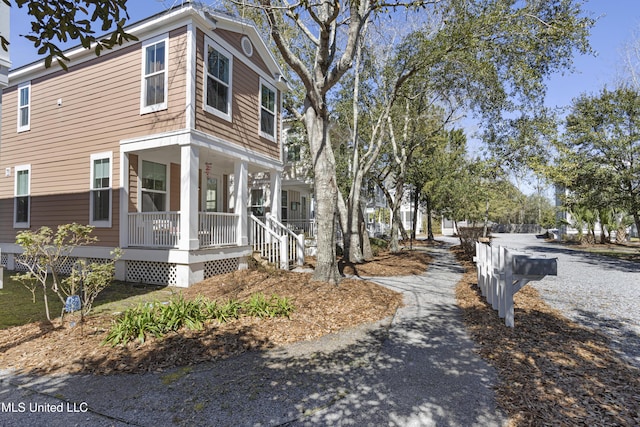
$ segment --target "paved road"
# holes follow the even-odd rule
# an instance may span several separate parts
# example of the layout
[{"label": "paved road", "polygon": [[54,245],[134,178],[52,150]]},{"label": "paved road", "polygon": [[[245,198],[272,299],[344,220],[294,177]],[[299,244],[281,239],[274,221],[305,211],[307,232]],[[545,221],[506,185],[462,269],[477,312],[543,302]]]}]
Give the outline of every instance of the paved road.
[{"label": "paved road", "polygon": [[159,373],[139,375],[36,377],[18,376],[0,369],[0,425],[5,426],[173,426],[313,426],[317,425],[390,426],[502,426],[506,417],[497,410],[492,387],[496,381],[495,371],[474,353],[473,344],[465,332],[460,311],[455,304],[454,289],[462,271],[446,248],[433,249],[434,263],[425,275],[377,279],[381,283],[404,293],[406,306],[400,309],[393,319],[266,352],[251,352],[232,359]]},{"label": "paved road", "polygon": [[613,348],[630,363],[640,368],[640,264],[573,250],[556,243],[551,243],[527,234],[496,234],[494,238],[494,243],[510,248],[527,251],[540,256],[554,257],[558,258],[558,277],[549,276],[538,282],[529,283],[539,290],[543,299],[553,307],[559,309],[567,317],[589,327],[602,331],[611,338]]}]

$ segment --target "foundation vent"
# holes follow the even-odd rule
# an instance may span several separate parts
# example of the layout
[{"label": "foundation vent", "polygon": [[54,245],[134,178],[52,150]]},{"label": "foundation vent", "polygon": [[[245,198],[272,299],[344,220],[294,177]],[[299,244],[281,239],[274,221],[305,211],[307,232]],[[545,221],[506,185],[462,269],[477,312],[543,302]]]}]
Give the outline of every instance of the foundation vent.
[{"label": "foundation vent", "polygon": [[208,278],[214,276],[231,272],[238,270],[239,264],[239,258],[227,258],[229,259],[224,259],[206,262],[205,261],[204,268],[204,278]]},{"label": "foundation vent", "polygon": [[173,286],[177,285],[177,271],[175,263],[168,263],[145,261],[128,261],[126,269],[126,281],[130,282],[161,285],[168,285]]}]

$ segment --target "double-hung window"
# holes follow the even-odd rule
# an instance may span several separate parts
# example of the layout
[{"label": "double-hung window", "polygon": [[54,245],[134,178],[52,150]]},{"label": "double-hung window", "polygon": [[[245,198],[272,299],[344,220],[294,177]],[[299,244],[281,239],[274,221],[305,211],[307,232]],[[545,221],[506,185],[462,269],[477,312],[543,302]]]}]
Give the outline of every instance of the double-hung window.
[{"label": "double-hung window", "polygon": [[30,225],[30,187],[31,165],[23,165],[21,166],[16,166],[15,171],[14,223],[14,227],[19,228],[28,228]]},{"label": "double-hung window", "polygon": [[30,130],[30,122],[31,100],[31,82],[26,82],[18,85],[18,107],[17,130],[19,132]]},{"label": "double-hung window", "polygon": [[258,217],[262,217],[265,215],[264,202],[264,191],[261,189],[251,189],[251,210],[253,215]]},{"label": "double-hung window", "polygon": [[261,81],[260,86],[260,135],[270,140],[275,141],[276,133],[276,92],[274,88],[263,81]]},{"label": "double-hung window", "polygon": [[166,211],[167,180],[166,165],[149,161],[142,160],[141,186],[142,212],[151,212]]},{"label": "double-hung window", "polygon": [[149,40],[143,43],[142,48],[142,55],[143,59],[142,70],[141,114],[167,109],[168,85],[167,58],[168,48],[168,37],[164,35]]},{"label": "double-hung window", "polygon": [[112,185],[111,179],[112,173],[112,152],[96,154],[91,156],[91,165],[90,212],[90,224],[95,226],[104,227],[111,227]]},{"label": "double-hung window", "polygon": [[232,106],[231,102],[232,96],[232,67],[233,63],[231,55],[221,47],[210,40],[206,38],[205,45],[205,51],[206,55],[205,62],[205,101],[204,110],[230,121],[232,117],[231,112]]}]

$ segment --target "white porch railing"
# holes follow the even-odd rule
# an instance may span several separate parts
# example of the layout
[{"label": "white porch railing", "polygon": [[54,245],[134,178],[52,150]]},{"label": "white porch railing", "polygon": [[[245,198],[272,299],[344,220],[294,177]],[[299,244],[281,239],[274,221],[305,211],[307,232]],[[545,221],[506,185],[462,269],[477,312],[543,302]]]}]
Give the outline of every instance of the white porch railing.
[{"label": "white porch railing", "polygon": [[249,239],[254,251],[259,252],[261,257],[283,269],[288,269],[291,264],[303,265],[304,261],[304,234],[297,235],[285,226],[274,218],[267,214],[264,222],[253,215],[250,216],[250,234]]},{"label": "white porch railing", "polygon": [[231,213],[223,213],[199,212],[199,227],[198,234],[200,247],[211,247],[236,245],[238,241],[237,236],[237,226],[239,219],[239,215]]},{"label": "white porch railing", "polygon": [[302,232],[305,236],[305,237],[314,238],[316,237],[316,223],[314,219],[288,219],[283,222],[287,227],[295,233],[298,234]]},{"label": "white porch railing", "polygon": [[153,247],[177,247],[180,237],[180,212],[140,212],[138,213],[129,213],[128,218],[128,246]]},{"label": "white porch railing", "polygon": [[[180,212],[142,212],[128,214],[128,247],[177,248],[180,240],[180,224],[181,216]],[[237,224],[240,217],[236,214],[199,212],[198,234],[200,248],[237,245]]]}]

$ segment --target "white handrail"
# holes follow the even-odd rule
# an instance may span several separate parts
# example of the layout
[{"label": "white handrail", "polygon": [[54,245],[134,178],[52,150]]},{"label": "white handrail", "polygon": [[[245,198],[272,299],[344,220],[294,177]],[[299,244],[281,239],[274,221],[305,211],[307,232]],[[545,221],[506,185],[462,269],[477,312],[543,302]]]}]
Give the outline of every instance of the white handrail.
[{"label": "white handrail", "polygon": [[251,233],[251,242],[253,249],[269,262],[278,265],[283,269],[288,269],[291,262],[300,265],[304,264],[304,235],[297,235],[277,220],[268,214],[263,222],[252,214],[250,217],[252,222]]},{"label": "white handrail", "polygon": [[266,219],[271,227],[272,226],[282,233],[289,236],[289,242],[288,247],[289,251],[289,259],[299,265],[304,265],[304,234],[296,234],[285,225],[267,212]]}]

